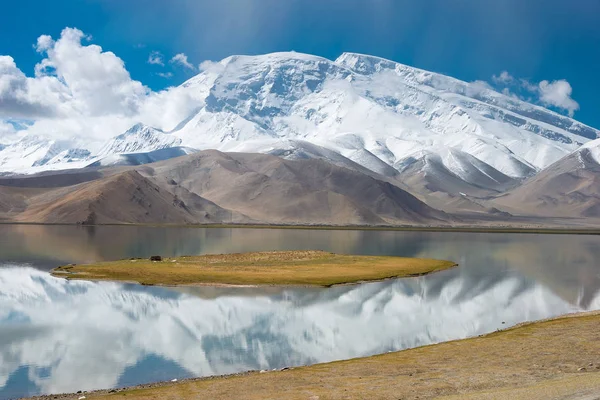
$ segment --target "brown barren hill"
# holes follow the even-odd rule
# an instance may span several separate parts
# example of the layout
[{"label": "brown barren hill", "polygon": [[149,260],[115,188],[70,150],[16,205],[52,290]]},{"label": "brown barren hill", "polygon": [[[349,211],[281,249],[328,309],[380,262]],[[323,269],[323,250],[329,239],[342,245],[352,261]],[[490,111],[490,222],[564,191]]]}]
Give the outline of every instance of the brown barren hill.
[{"label": "brown barren hill", "polygon": [[505,208],[522,214],[548,216],[556,216],[582,218],[600,218],[600,166],[591,149],[582,148],[550,166],[525,182],[517,188],[498,198],[494,202]]},{"label": "brown barren hill", "polygon": [[58,197],[56,191],[39,195],[31,199],[31,205],[15,220],[31,222],[95,224],[116,223],[184,223],[198,222],[202,216],[208,221],[211,214],[231,214],[206,200],[204,210],[191,210],[176,196],[141,175],[136,171],[131,170],[66,189],[62,188],[63,195]]},{"label": "brown barren hill", "polygon": [[416,223],[433,223],[442,224],[451,219],[448,215],[430,207],[406,191],[388,182],[384,178],[380,180],[360,172],[337,166],[319,159],[297,160],[286,160],[272,155],[239,153],[227,153],[211,150],[150,165],[140,171],[167,182],[175,182],[180,186],[225,208],[239,212],[257,221],[272,223],[295,224],[303,223],[332,225],[341,224],[357,224],[366,225]]}]

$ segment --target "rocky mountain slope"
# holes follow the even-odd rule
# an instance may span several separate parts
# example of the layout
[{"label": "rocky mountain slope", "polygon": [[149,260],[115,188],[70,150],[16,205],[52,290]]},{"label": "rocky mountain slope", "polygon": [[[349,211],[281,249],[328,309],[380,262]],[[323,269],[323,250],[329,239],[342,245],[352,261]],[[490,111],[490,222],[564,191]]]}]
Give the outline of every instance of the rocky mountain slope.
[{"label": "rocky mountain slope", "polygon": [[442,224],[450,219],[447,215],[432,208],[400,188],[385,181],[363,173],[334,165],[322,160],[285,160],[276,156],[244,153],[223,153],[216,151],[206,151],[189,156],[149,165],[139,170],[158,181],[184,188],[224,207],[244,214],[255,220],[279,223],[340,224],[365,224],[370,225],[412,223],[425,224],[435,221]]},{"label": "rocky mountain slope", "polygon": [[399,187],[375,176],[315,159],[287,160],[271,155],[256,154],[224,153],[212,150],[136,167],[114,167],[98,170],[96,174],[68,173],[56,173],[17,179],[0,179],[0,216],[4,221],[91,224],[118,223],[252,223],[362,225],[434,224],[441,225],[451,222],[452,217],[427,205]]},{"label": "rocky mountain slope", "polygon": [[20,222],[42,221],[49,223],[74,223],[87,224],[110,223],[174,223],[211,222],[213,219],[218,222],[232,222],[232,213],[225,210],[210,202],[192,195],[186,196],[187,204],[181,199],[167,190],[161,188],[134,170],[129,170],[87,183],[62,188],[49,192],[45,192],[30,198],[24,211],[15,217],[15,221]]},{"label": "rocky mountain slope", "polygon": [[495,200],[499,206],[524,214],[525,213],[548,216],[559,216],[583,218],[600,218],[600,139],[588,143],[573,153],[553,164],[518,187]]}]

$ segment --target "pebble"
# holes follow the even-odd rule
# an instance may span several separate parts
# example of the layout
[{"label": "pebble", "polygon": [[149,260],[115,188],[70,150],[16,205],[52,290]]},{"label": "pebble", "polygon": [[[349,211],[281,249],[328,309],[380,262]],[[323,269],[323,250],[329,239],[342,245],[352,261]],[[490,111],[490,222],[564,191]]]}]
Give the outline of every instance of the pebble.
[{"label": "pebble", "polygon": [[171,382],[177,382],[177,379],[172,379]]}]

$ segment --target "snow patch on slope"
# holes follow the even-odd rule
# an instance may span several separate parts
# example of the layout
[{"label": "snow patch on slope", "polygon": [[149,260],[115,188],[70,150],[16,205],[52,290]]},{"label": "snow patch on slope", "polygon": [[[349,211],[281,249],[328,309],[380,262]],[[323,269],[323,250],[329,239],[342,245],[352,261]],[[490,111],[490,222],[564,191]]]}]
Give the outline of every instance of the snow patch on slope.
[{"label": "snow patch on slope", "polygon": [[591,141],[582,146],[578,151],[578,153],[582,153],[580,151],[587,150],[594,160],[595,161],[599,164],[600,164],[600,139],[596,139],[596,140]]},{"label": "snow patch on slope", "polygon": [[466,153],[452,148],[441,148],[434,151],[426,150],[419,151],[408,157],[395,163],[395,167],[402,172],[419,162],[422,164],[421,171],[426,174],[434,175],[443,180],[448,172],[461,180],[475,187],[487,189],[491,189],[503,187],[504,185],[512,183],[513,179],[497,170],[489,165]]},{"label": "snow patch on slope", "polygon": [[142,165],[165,160],[195,153],[198,150],[188,147],[171,147],[144,153],[117,154],[113,154],[97,160],[87,165],[87,167],[101,167],[123,165],[127,165],[131,166],[136,165]]}]

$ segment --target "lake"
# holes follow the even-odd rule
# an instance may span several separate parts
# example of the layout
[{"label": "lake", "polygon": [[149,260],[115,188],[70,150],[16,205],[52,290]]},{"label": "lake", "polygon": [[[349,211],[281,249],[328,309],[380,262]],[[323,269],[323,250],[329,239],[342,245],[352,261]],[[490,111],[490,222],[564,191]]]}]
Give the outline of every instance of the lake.
[{"label": "lake", "polygon": [[[482,334],[523,322],[572,312],[600,309],[600,236],[570,235],[448,233],[422,232],[284,229],[227,229],[2,225],[0,233],[0,400],[33,395],[119,387],[157,381],[280,368],[371,355]],[[214,253],[297,249],[317,249],[341,253],[440,258],[458,262],[459,268],[421,277],[323,289],[309,288],[231,288],[205,287],[172,289],[113,283],[70,282],[49,276],[48,270],[59,265],[155,255],[172,256]]]}]

